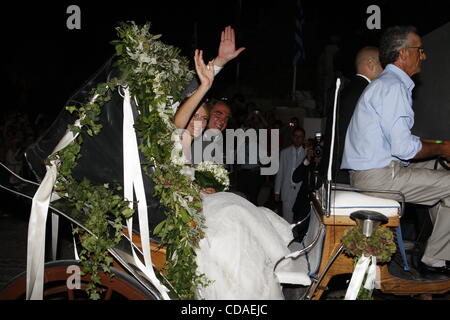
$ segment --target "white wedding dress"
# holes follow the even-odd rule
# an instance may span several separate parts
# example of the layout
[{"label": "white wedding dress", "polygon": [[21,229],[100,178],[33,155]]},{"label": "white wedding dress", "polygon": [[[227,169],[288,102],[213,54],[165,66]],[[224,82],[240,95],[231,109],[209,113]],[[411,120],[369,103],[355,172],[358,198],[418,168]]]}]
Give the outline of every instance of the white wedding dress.
[{"label": "white wedding dress", "polygon": [[196,259],[199,273],[204,273],[212,283],[206,287],[198,288],[198,298],[203,299],[257,300],[262,299],[284,299],[280,285],[273,272],[273,267],[278,260],[290,252],[287,246],[293,237],[290,224],[272,211],[263,207],[257,207],[242,197],[232,193],[221,192],[203,196],[203,211],[205,218],[205,237],[200,241]]}]

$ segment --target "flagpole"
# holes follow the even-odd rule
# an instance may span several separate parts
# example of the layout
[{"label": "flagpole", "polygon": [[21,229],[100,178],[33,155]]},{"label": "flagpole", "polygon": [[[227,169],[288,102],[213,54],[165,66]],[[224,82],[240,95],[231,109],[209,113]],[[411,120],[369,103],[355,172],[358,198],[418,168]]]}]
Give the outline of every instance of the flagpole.
[{"label": "flagpole", "polygon": [[193,29],[192,44],[193,48],[192,49],[193,53],[198,47],[198,20],[194,21]]},{"label": "flagpole", "polygon": [[[236,19],[236,27],[239,31],[241,25],[242,7],[242,0],[239,0],[237,4]],[[236,60],[236,65],[235,82],[236,88],[239,90],[240,85],[239,81],[240,75],[240,61],[239,56]],[[237,42],[237,37],[236,40]]]},{"label": "flagpole", "polygon": [[295,101],[295,94],[296,86],[297,70],[297,65],[298,64],[294,63],[293,68],[293,72],[292,89],[292,101]]},{"label": "flagpole", "polygon": [[303,29],[304,18],[302,9],[301,0],[297,0],[296,5],[295,28],[294,32],[295,46],[293,61],[293,69],[292,90],[291,95],[292,101],[295,101],[295,97],[297,78],[297,69],[299,62],[305,59],[305,55],[303,41],[302,37]]}]

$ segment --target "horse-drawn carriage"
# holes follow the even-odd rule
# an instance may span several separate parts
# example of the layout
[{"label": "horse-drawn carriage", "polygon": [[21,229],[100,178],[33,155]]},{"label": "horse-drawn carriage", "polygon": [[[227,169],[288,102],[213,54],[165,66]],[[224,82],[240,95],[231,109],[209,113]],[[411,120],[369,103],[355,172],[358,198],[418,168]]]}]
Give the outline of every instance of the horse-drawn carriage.
[{"label": "horse-drawn carriage", "polygon": [[[377,190],[357,190],[348,186],[334,184],[331,178],[332,155],[327,176],[322,186],[313,193],[307,233],[301,242],[292,241],[288,246],[291,254],[279,256],[279,261],[273,264],[273,271],[280,286],[294,288],[296,299],[320,299],[331,279],[336,275],[353,273],[355,265],[354,260],[346,255],[341,240],[347,228],[358,224],[369,237],[379,224],[384,224],[395,231],[399,259],[395,259],[378,267],[377,277],[374,281],[381,292],[399,295],[437,294],[450,291],[450,278],[429,279],[424,277],[412,267],[403,243],[400,225],[405,205],[400,192]],[[178,294],[166,277],[166,249],[160,246],[157,238],[149,234],[162,219],[158,199],[151,196],[154,185],[142,174],[142,183],[146,192],[148,217],[139,216],[139,222],[148,219],[150,223],[139,228],[131,223],[123,227],[120,241],[108,251],[114,260],[112,271],[116,276],[112,279],[102,271],[98,273],[102,290],[98,297],[106,300],[118,298],[127,299],[162,299],[179,298]],[[112,93],[112,97],[99,117],[103,126],[101,135],[93,137],[84,133],[83,155],[73,176],[80,179],[86,176],[97,183],[106,183],[115,180],[124,185],[125,145],[129,142],[124,139],[124,109],[114,107],[127,101],[120,88]],[[28,299],[33,297],[30,291],[36,290],[43,299],[71,299],[86,298],[84,291],[91,279],[89,275],[82,276],[78,285],[72,285],[73,273],[79,264],[77,259],[58,261],[54,255],[54,261],[39,265],[42,261],[36,258],[28,264],[28,268],[36,268],[12,279],[0,292],[0,299]],[[37,143],[27,150],[26,157],[40,184],[16,176],[17,183],[11,183],[14,173],[3,166],[0,187],[10,192],[20,201],[36,199],[36,194],[45,182],[46,174],[43,162],[55,149],[65,137],[67,125],[77,121],[64,110],[51,127]],[[52,217],[62,217],[79,228],[85,233],[95,235],[86,224],[86,215],[82,208],[74,208],[64,197],[51,199],[53,184],[47,194]],[[75,103],[103,78],[111,77],[111,60],[70,100]],[[28,245],[35,248],[28,254],[42,254],[43,243],[33,243],[33,237]],[[137,117],[139,111],[129,98],[126,106],[132,117]],[[29,230],[29,235],[35,233],[45,234],[45,218],[43,230]],[[58,235],[57,228],[54,224],[53,235]],[[390,197],[382,198],[385,193],[391,193]],[[388,199],[396,196],[398,201]],[[123,141],[116,145],[112,141]],[[36,228],[31,219],[30,226]],[[337,98],[337,88],[335,99],[335,110]],[[115,221],[107,221],[112,225]]]},{"label": "horse-drawn carriage", "polygon": [[[399,231],[403,205],[396,201],[370,196],[347,186],[339,186],[331,185],[327,195],[326,186],[316,191],[310,215],[308,231],[302,242],[292,242],[290,248],[293,253],[281,259],[292,259],[296,261],[287,269],[275,266],[274,271],[281,285],[287,285],[291,288],[296,287],[294,297],[304,299],[320,299],[331,279],[337,275],[353,273],[355,261],[344,254],[341,239],[346,229],[355,225],[356,221],[351,218],[351,214],[371,210],[381,212],[387,219],[386,226]],[[101,272],[103,292],[102,299],[164,299],[157,287],[139,268],[134,260],[127,234],[124,229],[123,241],[109,252],[114,259],[113,273],[117,276],[111,279],[107,275]],[[408,266],[408,260],[400,261],[395,258],[392,262],[379,266],[378,288],[384,293],[409,296],[425,294],[441,294],[450,290],[450,279],[431,280],[420,276],[413,268]],[[89,280],[88,275],[81,278],[80,286],[76,288],[68,286],[68,280],[72,275],[68,268],[79,265],[78,260],[57,260],[45,263],[43,298],[48,299],[86,299],[84,290]],[[24,299],[26,290],[26,273],[12,279],[0,292],[0,299]],[[155,273],[160,281],[170,289],[170,283],[164,278],[165,250],[159,247],[156,239],[151,240],[151,254]],[[82,215],[76,215],[61,198],[50,206],[51,214],[56,214],[89,232],[83,225]],[[1,187],[17,195],[17,201],[31,201],[38,185],[24,180],[19,191],[12,185],[7,185],[3,179]],[[141,238],[133,231],[133,247],[142,256]],[[397,238],[399,250],[402,250],[401,239]],[[176,292],[171,291],[170,298],[177,298]],[[14,174],[2,166],[3,173]],[[327,209],[327,200],[330,200],[331,206]],[[397,231],[397,237],[402,235]],[[367,219],[373,219],[370,215]]]}]

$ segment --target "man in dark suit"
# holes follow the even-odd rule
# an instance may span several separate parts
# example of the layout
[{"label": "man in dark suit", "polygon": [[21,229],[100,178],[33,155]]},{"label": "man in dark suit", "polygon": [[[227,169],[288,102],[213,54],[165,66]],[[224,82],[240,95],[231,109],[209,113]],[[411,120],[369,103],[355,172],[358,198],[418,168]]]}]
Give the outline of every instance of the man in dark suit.
[{"label": "man in dark suit", "polygon": [[311,202],[310,193],[318,188],[321,182],[319,172],[321,159],[321,155],[316,155],[314,151],[314,145],[310,145],[307,150],[307,154],[303,161],[297,166],[292,175],[292,182],[297,183],[302,182],[294,204],[292,210],[294,213],[294,223],[304,221],[293,229],[294,238],[296,238],[299,242],[304,236],[308,228],[309,221],[305,220],[307,219],[311,209]]},{"label": "man in dark suit", "polygon": [[[346,131],[356,105],[362,93],[368,84],[377,77],[383,70],[383,69],[379,60],[379,50],[375,47],[363,47],[357,54],[355,61],[356,74],[352,80],[345,86],[341,93],[336,117],[336,135],[335,142],[337,153],[335,159],[336,159],[334,167],[335,176],[334,178],[335,182],[349,184],[349,176],[347,171],[339,169],[341,164],[342,157],[345,141]],[[332,111],[328,116],[332,119]]]}]

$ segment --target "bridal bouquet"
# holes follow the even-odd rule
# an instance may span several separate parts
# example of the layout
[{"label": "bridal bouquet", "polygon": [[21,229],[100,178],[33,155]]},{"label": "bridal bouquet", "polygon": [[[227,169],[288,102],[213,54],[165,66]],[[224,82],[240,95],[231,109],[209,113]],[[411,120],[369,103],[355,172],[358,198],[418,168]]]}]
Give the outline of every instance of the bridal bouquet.
[{"label": "bridal bouquet", "polygon": [[212,162],[208,161],[204,161],[197,165],[195,169],[195,182],[203,188],[214,188],[217,192],[224,191],[228,189],[230,184],[227,170],[222,165]]}]

